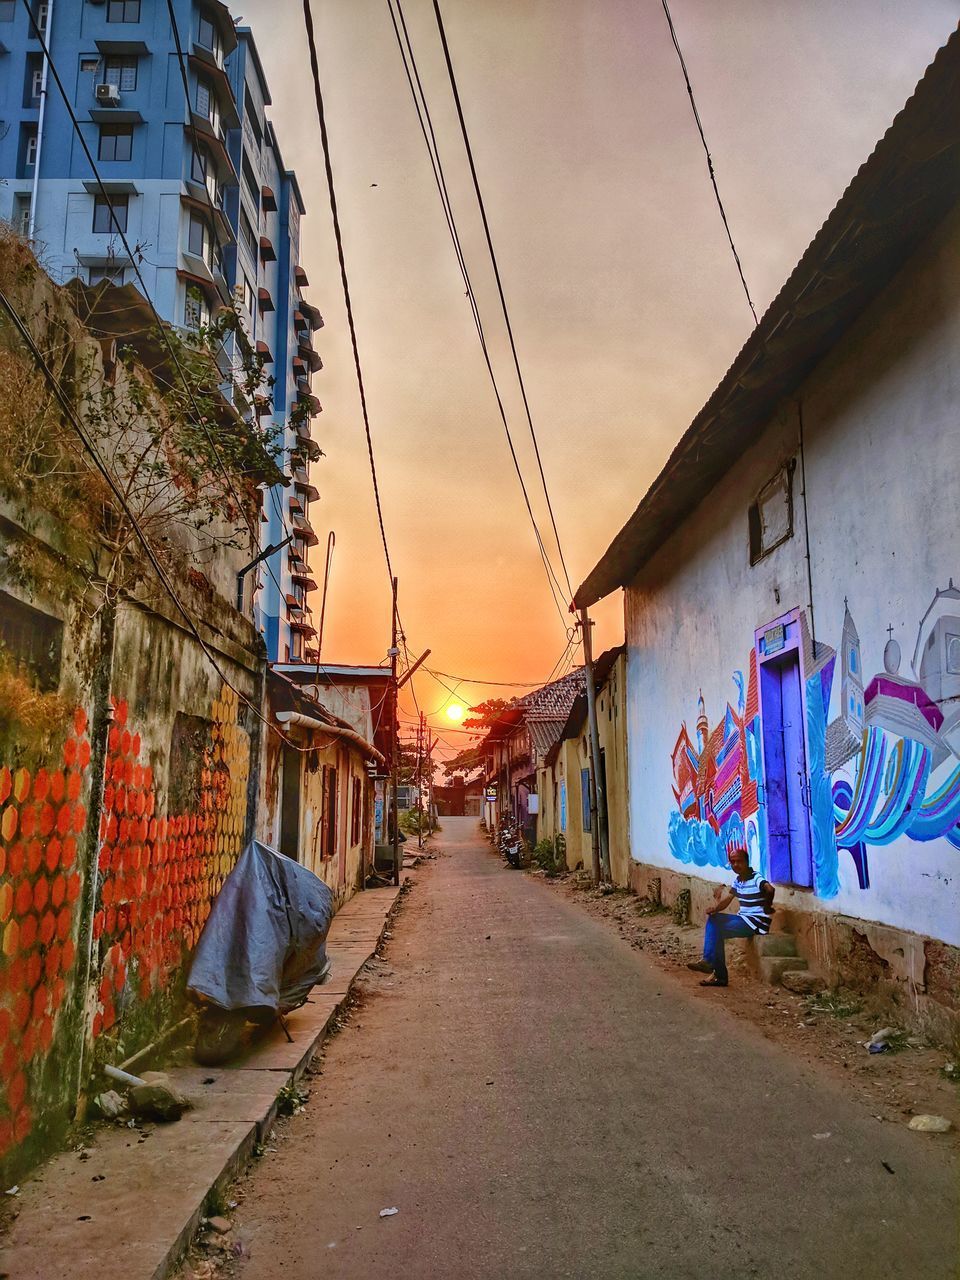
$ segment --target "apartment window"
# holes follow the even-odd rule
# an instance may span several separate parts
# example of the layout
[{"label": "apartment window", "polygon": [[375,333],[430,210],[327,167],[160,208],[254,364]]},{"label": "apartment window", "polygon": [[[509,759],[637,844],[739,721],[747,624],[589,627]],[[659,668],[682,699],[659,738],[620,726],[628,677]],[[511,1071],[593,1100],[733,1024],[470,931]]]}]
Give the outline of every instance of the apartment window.
[{"label": "apartment window", "polygon": [[42,70],[42,62],[39,55],[30,55],[27,62],[25,82],[24,105],[30,107],[35,107],[39,105],[41,95],[43,75]]},{"label": "apartment window", "polygon": [[750,563],[755,564],[774,549],[793,536],[793,512],[792,477],[796,461],[792,460],[780,469],[762,489],[748,511],[748,522]]},{"label": "apartment window", "polygon": [[129,161],[132,157],[133,127],[128,125],[109,126],[105,125],[100,130],[98,159],[102,161]]},{"label": "apartment window", "polygon": [[218,101],[210,83],[200,77],[197,84],[196,103],[196,113],[207,119],[216,132],[220,134],[220,114]]},{"label": "apartment window", "polygon": [[191,162],[191,177],[194,182],[205,185],[207,178],[207,172],[208,160],[206,154],[195,146],[192,151]]},{"label": "apartment window", "polygon": [[80,59],[79,68],[81,73],[91,73],[96,74],[100,68],[100,59],[97,57],[85,57]]},{"label": "apartment window", "polygon": [[[128,195],[115,194],[109,203],[105,197],[99,196],[94,197],[93,232],[101,234],[114,234],[120,232],[125,234],[127,230],[129,199]],[[111,202],[113,212],[111,217]]]},{"label": "apartment window", "polygon": [[244,272],[242,284],[242,298],[244,306],[253,318],[256,314],[256,292],[254,287]]},{"label": "apartment window", "polygon": [[191,213],[188,234],[188,248],[190,253],[203,260],[212,271],[214,267],[214,245],[212,233],[209,225],[201,216]]},{"label": "apartment window", "polygon": [[186,328],[195,331],[209,322],[210,315],[208,303],[201,289],[197,285],[187,285],[185,302],[184,323]]},{"label": "apartment window", "polygon": [[210,50],[215,56],[218,63],[222,61],[223,49],[221,35],[215,23],[207,17],[201,15],[198,24],[198,44]]},{"label": "apartment window", "polygon": [[135,23],[140,21],[141,0],[108,0],[107,13],[107,22]]},{"label": "apartment window", "polygon": [[125,271],[123,267],[109,264],[101,267],[90,267],[88,274],[88,283],[92,286],[106,281],[113,285],[122,286],[125,280]]},{"label": "apartment window", "polygon": [[[33,6],[33,14],[40,32],[45,39],[48,14],[49,10],[49,4],[42,1]],[[31,23],[29,31],[30,36],[35,38],[35,33]]]},{"label": "apartment window", "polygon": [[27,134],[25,139],[24,156],[24,163],[27,168],[31,168],[35,166],[37,157],[38,145],[38,135],[36,129],[32,129]]},{"label": "apartment window", "polygon": [[113,84],[122,92],[131,92],[136,90],[138,77],[138,59],[134,57],[110,57],[106,59],[104,73],[104,83]]},{"label": "apartment window", "polygon": [[244,209],[241,206],[239,220],[240,226],[241,240],[255,262],[257,255],[257,248],[258,242],[251,223]]}]

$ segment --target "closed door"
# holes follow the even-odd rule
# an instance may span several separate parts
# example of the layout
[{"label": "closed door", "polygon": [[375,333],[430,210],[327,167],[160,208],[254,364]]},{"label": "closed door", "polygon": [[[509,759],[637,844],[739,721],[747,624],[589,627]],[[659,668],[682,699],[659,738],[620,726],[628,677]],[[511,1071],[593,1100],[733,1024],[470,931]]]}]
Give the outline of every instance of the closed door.
[{"label": "closed door", "polygon": [[812,851],[808,802],[809,788],[805,744],[803,703],[799,655],[796,650],[763,664],[760,674],[766,809],[767,813],[770,878],[776,882],[811,888],[813,882]]},{"label": "closed door", "polygon": [[302,760],[301,753],[294,748],[285,744],[282,748],[282,766],[279,851],[294,860],[299,860],[301,769]]}]

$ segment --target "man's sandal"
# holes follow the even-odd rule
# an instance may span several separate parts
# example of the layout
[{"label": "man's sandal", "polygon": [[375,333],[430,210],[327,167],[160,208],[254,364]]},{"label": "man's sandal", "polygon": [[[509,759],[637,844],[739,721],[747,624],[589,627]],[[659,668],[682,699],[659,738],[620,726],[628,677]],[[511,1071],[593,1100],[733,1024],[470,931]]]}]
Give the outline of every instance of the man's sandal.
[{"label": "man's sandal", "polygon": [[728,983],[726,980],[720,980],[715,977],[707,980],[701,981],[699,985],[702,987],[727,987]]},{"label": "man's sandal", "polygon": [[714,970],[713,966],[705,960],[700,960],[695,962],[689,962],[686,967],[692,971],[708,974],[712,974]]}]

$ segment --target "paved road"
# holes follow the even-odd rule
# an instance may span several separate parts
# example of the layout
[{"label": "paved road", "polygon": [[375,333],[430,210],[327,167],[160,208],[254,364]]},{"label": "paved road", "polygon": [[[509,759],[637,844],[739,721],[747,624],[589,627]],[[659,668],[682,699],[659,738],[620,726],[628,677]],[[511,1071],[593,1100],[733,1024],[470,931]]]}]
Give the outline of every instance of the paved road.
[{"label": "paved road", "polygon": [[[422,876],[406,903],[387,952],[391,970],[356,1018],[332,1043],[306,1112],[291,1122],[289,1139],[258,1165],[238,1218],[253,1255],[241,1270],[243,1280],[496,1278],[625,1277],[923,1278],[956,1276],[957,1200],[951,1149],[898,1126],[878,1123],[860,1103],[718,1009],[687,998],[682,982],[662,973],[610,931],[534,879],[508,870],[479,839],[473,819],[445,820],[442,841],[447,855]],[[398,1206],[396,1217],[378,1219],[386,1206]]]}]

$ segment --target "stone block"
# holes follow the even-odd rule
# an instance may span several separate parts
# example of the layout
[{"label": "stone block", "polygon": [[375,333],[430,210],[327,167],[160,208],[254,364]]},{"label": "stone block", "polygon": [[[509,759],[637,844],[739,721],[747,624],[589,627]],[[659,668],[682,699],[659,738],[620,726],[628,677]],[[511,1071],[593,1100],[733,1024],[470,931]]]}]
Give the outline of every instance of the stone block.
[{"label": "stone block", "polygon": [[760,957],[760,968],[762,980],[770,985],[779,985],[783,974],[789,971],[806,970],[808,966],[806,960],[795,956],[772,956],[768,955]]}]

